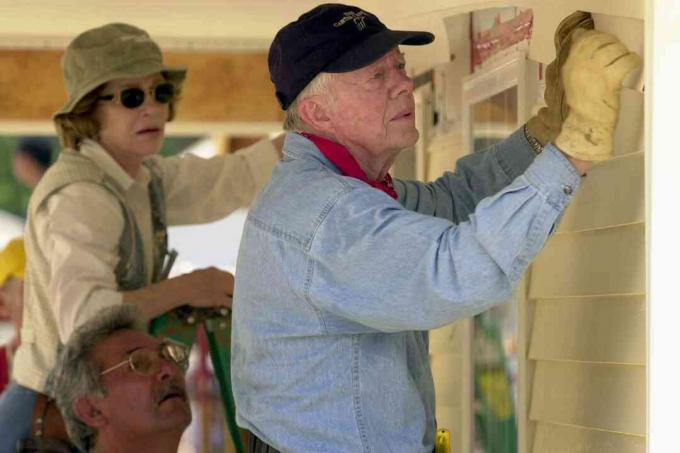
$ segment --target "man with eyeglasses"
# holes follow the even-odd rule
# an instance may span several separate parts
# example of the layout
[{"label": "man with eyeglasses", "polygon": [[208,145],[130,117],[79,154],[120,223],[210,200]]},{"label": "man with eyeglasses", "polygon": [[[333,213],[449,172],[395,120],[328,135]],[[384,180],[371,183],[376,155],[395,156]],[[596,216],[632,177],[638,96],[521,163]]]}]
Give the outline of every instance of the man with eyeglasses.
[{"label": "man with eyeglasses", "polygon": [[190,423],[192,415],[186,392],[184,375],[188,362],[188,351],[184,346],[160,340],[146,333],[138,311],[133,306],[126,304],[102,310],[98,317],[86,323],[76,330],[60,353],[57,364],[51,377],[51,391],[63,416],[71,440],[81,451],[114,452],[176,452],[183,432]]},{"label": "man with eyeglasses", "polygon": [[232,379],[239,425],[254,433],[251,452],[432,452],[436,430],[434,389],[429,361],[427,331],[475,314],[508,299],[526,267],[539,252],[580,185],[581,174],[594,162],[611,157],[621,80],[640,60],[614,37],[592,30],[578,30],[562,69],[565,91],[556,90],[552,109],[559,109],[564,93],[570,107],[565,120],[557,110],[555,129],[542,144],[529,124],[489,150],[459,159],[454,173],[446,173],[432,183],[392,180],[388,172],[401,150],[416,143],[414,84],[399,45],[428,45],[435,37],[426,31],[390,31],[375,15],[351,5],[325,4],[312,9],[278,31],[269,50],[269,67],[288,132],[284,146],[284,157],[249,212],[239,253],[232,336]]}]

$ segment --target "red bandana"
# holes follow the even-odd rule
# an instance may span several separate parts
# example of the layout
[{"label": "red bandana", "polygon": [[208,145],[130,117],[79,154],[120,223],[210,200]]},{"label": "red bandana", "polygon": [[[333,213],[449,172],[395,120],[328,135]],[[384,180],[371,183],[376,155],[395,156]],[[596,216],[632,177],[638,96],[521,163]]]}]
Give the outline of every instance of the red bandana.
[{"label": "red bandana", "polygon": [[344,146],[319,136],[307,133],[299,133],[314,143],[324,156],[332,162],[340,171],[343,175],[352,177],[358,179],[387,194],[395,200],[398,196],[394,188],[392,179],[388,172],[381,181],[369,181],[367,175],[361,168],[356,160]]}]

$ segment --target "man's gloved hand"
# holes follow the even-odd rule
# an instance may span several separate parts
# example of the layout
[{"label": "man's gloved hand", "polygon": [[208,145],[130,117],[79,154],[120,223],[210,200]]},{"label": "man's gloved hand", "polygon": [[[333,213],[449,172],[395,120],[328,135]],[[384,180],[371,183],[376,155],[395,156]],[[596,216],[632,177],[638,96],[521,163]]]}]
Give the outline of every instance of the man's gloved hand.
[{"label": "man's gloved hand", "polygon": [[590,14],[582,11],[576,11],[562,20],[556,29],[554,39],[556,58],[546,67],[545,76],[546,86],[544,96],[546,106],[541,108],[527,123],[527,133],[544,145],[550,142],[554,142],[560,131],[569,109],[565,101],[563,82],[561,76],[561,70],[567,58],[571,45],[571,39],[574,31],[580,29],[594,29],[594,23]]},{"label": "man's gloved hand", "polygon": [[594,30],[578,30],[573,34],[571,50],[562,71],[562,75],[569,112],[555,143],[563,152],[577,159],[588,161],[602,161],[613,155],[613,135],[619,112],[621,84],[625,76],[640,65],[642,59],[635,53],[630,51],[614,36]]}]

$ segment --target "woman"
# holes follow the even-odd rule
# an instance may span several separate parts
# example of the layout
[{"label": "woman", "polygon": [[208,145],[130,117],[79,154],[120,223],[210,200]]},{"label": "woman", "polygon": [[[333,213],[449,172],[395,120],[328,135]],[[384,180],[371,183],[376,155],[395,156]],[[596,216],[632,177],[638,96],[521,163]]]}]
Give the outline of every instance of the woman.
[{"label": "woman", "polygon": [[214,221],[249,203],[260,186],[266,181],[279,155],[271,142],[259,142],[248,151],[206,160],[191,156],[164,159],[155,155],[163,144],[165,123],[173,118],[186,72],[185,68],[164,66],[159,48],[143,30],[124,24],[110,24],[81,33],[67,48],[62,62],[69,100],[54,118],[64,151],[37,187],[30,201],[25,241],[28,259],[25,290],[24,324],[13,370],[13,381],[0,403],[0,452],[13,451],[15,441],[29,436],[32,407],[42,402],[47,377],[55,362],[58,343],[64,343],[76,326],[93,317],[104,307],[127,302],[138,306],[149,320],[183,304],[209,308],[231,304],[233,277],[212,267],[162,281],[167,265],[166,225]]}]

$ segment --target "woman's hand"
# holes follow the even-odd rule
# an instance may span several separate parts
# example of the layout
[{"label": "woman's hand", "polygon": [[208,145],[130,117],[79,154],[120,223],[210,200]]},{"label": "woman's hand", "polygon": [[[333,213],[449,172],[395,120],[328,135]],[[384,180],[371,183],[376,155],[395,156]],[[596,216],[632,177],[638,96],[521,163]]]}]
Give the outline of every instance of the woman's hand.
[{"label": "woman's hand", "polygon": [[210,267],[197,270],[174,278],[181,282],[178,287],[181,289],[184,300],[180,305],[190,305],[195,307],[208,308],[213,308],[225,306],[231,307],[234,287],[234,278],[232,274],[218,269],[214,267]]},{"label": "woman's hand", "polygon": [[147,319],[152,319],[175,308],[185,305],[190,305],[194,307],[207,308],[231,307],[234,287],[234,278],[232,274],[213,267],[201,269],[169,279],[160,282],[141,289],[123,292],[123,302],[134,304],[140,309]]}]

